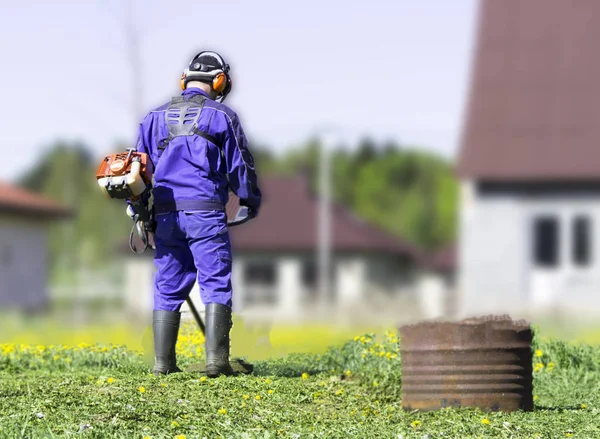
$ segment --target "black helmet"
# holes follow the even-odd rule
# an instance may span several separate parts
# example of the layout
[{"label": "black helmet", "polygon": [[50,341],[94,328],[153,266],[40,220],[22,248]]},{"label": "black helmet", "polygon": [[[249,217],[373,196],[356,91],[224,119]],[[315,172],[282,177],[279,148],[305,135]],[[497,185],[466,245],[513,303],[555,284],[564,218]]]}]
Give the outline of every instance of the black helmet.
[{"label": "black helmet", "polygon": [[181,84],[183,90],[189,81],[198,81],[209,84],[217,92],[217,96],[222,102],[231,90],[231,79],[229,75],[230,67],[218,53],[210,51],[203,51],[194,56],[190,62],[188,68],[182,73]]}]

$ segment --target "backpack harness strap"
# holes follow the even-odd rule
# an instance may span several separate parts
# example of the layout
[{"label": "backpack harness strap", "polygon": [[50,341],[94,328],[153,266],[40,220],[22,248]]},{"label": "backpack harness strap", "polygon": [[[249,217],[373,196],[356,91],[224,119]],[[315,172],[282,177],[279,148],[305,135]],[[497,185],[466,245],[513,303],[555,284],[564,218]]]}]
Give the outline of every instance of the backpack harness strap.
[{"label": "backpack harness strap", "polygon": [[200,95],[194,95],[187,100],[181,96],[172,98],[169,106],[165,112],[165,120],[168,130],[168,137],[159,142],[157,148],[157,154],[159,159],[171,140],[176,137],[197,135],[216,145],[221,151],[223,155],[222,147],[214,136],[198,129],[198,122],[200,114],[207,97]]},{"label": "backpack harness strap", "polygon": [[[200,114],[207,97],[200,95],[194,95],[187,100],[181,96],[172,98],[169,106],[165,112],[165,120],[168,130],[168,137],[160,141],[157,146],[157,156],[158,154],[157,166],[164,151],[172,139],[176,137],[197,135],[216,145],[219,149],[223,157],[224,153],[222,147],[215,137],[205,132],[198,129],[198,122]],[[174,201],[159,205],[159,204],[154,205],[155,214],[167,213],[176,210],[225,210],[225,206],[219,200],[174,200]]]}]

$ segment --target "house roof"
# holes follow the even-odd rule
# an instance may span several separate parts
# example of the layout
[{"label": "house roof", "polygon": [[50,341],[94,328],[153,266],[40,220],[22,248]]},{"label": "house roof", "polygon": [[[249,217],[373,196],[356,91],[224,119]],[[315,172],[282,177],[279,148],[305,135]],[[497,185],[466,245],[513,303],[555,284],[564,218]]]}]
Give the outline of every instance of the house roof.
[{"label": "house roof", "polygon": [[68,208],[52,200],[3,181],[0,181],[0,213],[8,213],[21,216],[31,216],[42,219],[55,219],[68,217],[72,214]]},{"label": "house roof", "polygon": [[452,272],[456,269],[457,261],[457,251],[455,245],[450,245],[438,249],[430,254],[425,255],[422,260],[420,265],[437,272]]},{"label": "house roof", "polygon": [[[319,199],[310,192],[308,183],[301,177],[288,177],[271,176],[260,178],[259,184],[263,193],[262,206],[258,217],[238,227],[231,227],[230,233],[233,249],[240,251],[312,251],[318,247],[318,219]],[[333,252],[375,252],[408,256],[416,259],[421,254],[417,248],[390,234],[354,216],[342,206],[332,203],[331,216],[331,243]],[[232,210],[231,205],[237,203],[237,200],[230,200],[228,211]]]},{"label": "house roof", "polygon": [[481,0],[480,5],[476,47],[462,141],[457,170],[460,177],[493,180],[579,180],[598,179],[600,175],[600,90],[598,83],[600,67],[597,44],[600,39],[600,2],[596,0],[583,0],[575,2],[560,0]]}]

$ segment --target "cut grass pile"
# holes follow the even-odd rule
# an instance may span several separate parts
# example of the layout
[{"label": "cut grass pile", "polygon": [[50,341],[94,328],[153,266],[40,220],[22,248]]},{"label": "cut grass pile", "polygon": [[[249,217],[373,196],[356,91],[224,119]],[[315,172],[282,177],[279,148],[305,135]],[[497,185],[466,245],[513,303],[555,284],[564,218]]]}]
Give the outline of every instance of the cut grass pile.
[{"label": "cut grass pile", "polygon": [[[401,367],[397,334],[389,332],[378,335],[370,334],[359,335],[320,353],[303,353],[256,361],[254,375],[210,380],[192,372],[160,377],[151,376],[149,359],[139,350],[129,350],[123,346],[82,344],[71,346],[0,344],[0,437],[145,438],[369,438],[561,438],[600,438],[600,349],[591,346],[571,344],[557,340],[536,341],[534,361],[535,412],[486,413],[473,409],[448,409],[428,413],[406,412],[401,409]],[[178,350],[182,367],[203,360],[202,338],[191,324],[182,329]]]}]

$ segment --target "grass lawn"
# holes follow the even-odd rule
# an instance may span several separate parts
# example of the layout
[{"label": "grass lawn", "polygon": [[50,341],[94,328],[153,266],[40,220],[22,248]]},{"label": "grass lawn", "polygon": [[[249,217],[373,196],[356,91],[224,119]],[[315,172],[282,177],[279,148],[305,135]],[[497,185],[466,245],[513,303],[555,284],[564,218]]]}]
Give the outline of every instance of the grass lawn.
[{"label": "grass lawn", "polygon": [[[11,343],[0,345],[0,437],[13,438],[75,437],[80,438],[322,438],[525,438],[600,438],[600,348],[589,345],[536,339],[534,383],[535,411],[530,413],[486,413],[472,409],[452,409],[426,413],[406,412],[401,409],[401,378],[397,336],[392,331],[378,334],[360,334],[319,353],[316,347],[310,352],[284,355],[256,360],[254,375],[210,380],[197,373],[182,373],[159,378],[151,375],[149,360],[142,349],[128,349],[124,346],[81,343],[73,346],[62,346]],[[185,325],[178,346],[181,367],[202,361],[202,337],[192,325]],[[292,334],[280,335],[282,342],[295,338]]]}]

